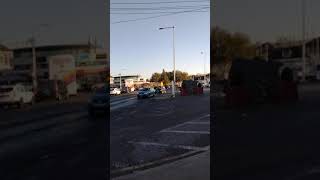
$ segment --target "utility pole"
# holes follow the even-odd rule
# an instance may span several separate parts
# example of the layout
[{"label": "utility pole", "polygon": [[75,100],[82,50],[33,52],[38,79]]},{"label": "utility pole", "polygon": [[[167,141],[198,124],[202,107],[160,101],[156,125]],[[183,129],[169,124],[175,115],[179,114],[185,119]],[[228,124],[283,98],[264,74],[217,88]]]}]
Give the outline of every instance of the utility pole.
[{"label": "utility pole", "polygon": [[[38,90],[37,74],[37,70],[36,53],[36,35],[35,31],[32,35],[32,36],[29,41],[31,45],[32,51],[32,75],[33,87],[33,91],[35,95],[37,94]],[[40,28],[43,27],[47,27],[50,25],[46,24],[40,24]]]},{"label": "utility pole", "polygon": [[32,49],[32,75],[33,87],[33,91],[35,95],[37,92],[37,87],[38,89],[37,84],[38,86],[37,79],[37,72],[36,57],[36,49],[35,44],[36,42],[35,35],[33,34],[30,40],[30,42]]},{"label": "utility pole", "polygon": [[306,4],[305,0],[302,0],[302,58],[303,68],[302,66],[303,72],[302,81],[305,81],[306,79],[306,44],[305,29],[306,13]]}]

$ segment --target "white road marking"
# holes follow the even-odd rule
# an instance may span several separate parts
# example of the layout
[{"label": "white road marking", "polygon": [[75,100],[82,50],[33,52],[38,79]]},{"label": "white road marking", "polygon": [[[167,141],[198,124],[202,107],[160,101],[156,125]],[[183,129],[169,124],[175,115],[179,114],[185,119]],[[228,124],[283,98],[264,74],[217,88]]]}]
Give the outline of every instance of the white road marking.
[{"label": "white road marking", "polygon": [[189,131],[175,130],[164,130],[159,132],[164,133],[177,133],[192,134],[210,134],[210,132],[208,131]]},{"label": "white road marking", "polygon": [[135,97],[131,97],[133,98],[129,98],[118,100],[117,100],[110,102],[110,105],[116,105],[121,103],[128,102],[128,101],[136,99]]},{"label": "white road marking", "polygon": [[197,147],[193,146],[177,145],[173,145],[160,143],[150,142],[136,142],[130,141],[129,143],[133,144],[137,144],[145,146],[154,146],[169,147],[182,149],[191,150],[195,150],[199,151],[208,150],[209,146],[205,147]]},{"label": "white road marking", "polygon": [[194,121],[190,121],[192,122],[187,122],[184,124],[192,124],[205,125],[210,125],[210,122],[204,122]]},{"label": "white road marking", "polygon": [[[167,128],[159,132],[171,131],[171,130],[182,126],[188,124],[197,124],[192,122],[196,122],[202,119],[210,116],[210,114],[206,114],[208,115],[205,115],[199,118],[189,121],[182,123],[172,127]],[[209,122],[208,126],[210,124]]]}]

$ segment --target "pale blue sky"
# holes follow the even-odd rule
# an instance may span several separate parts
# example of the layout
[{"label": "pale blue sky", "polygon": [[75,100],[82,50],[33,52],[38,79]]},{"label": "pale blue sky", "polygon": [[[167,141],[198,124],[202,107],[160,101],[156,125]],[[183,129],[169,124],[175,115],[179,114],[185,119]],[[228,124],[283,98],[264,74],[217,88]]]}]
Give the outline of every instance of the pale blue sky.
[{"label": "pale blue sky", "polygon": [[[176,69],[186,71],[191,74],[204,72],[204,55],[201,54],[201,50],[207,52],[206,65],[206,72],[209,72],[210,56],[209,47],[210,49],[210,12],[208,8],[206,12],[185,13],[161,17],[153,19],[138,21],[115,24],[111,24],[111,32],[110,36],[111,50],[110,56],[111,62],[111,75],[117,75],[121,72],[123,74],[139,74],[145,77],[149,78],[153,72],[161,72],[163,68],[167,71],[172,71],[173,67],[172,48],[172,30],[170,29],[159,31],[159,27],[175,26],[176,62]],[[135,15],[127,15],[111,14],[111,23],[121,20],[128,20],[137,18],[155,16],[151,14]],[[191,6],[200,5],[198,3],[173,4],[175,5],[162,4],[152,5],[152,7],[185,6]],[[129,0],[123,0],[119,1],[114,0],[113,2],[159,2],[159,0],[137,0],[133,1]],[[111,8],[124,7],[124,5],[119,5],[111,4]],[[205,2],[200,4],[209,6],[209,2]],[[145,7],[150,7],[150,5],[142,5]],[[131,5],[125,7],[134,7]],[[135,7],[143,7],[140,5]]]}]

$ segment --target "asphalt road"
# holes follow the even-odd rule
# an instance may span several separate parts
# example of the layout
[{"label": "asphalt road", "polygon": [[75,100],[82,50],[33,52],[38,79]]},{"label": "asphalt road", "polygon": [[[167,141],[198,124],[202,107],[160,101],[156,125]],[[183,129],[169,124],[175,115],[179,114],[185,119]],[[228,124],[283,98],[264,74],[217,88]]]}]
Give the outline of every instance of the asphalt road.
[{"label": "asphalt road", "polygon": [[40,103],[32,107],[27,107],[23,109],[11,109],[1,110],[0,137],[0,180],[14,180],[25,179],[23,180],[40,179],[52,180],[59,179],[105,179],[107,176],[107,159],[108,145],[106,137],[108,136],[107,119],[106,115],[102,115],[94,121],[89,121],[87,116],[86,105],[88,96],[83,96],[72,99],[68,102],[61,104],[54,102]]},{"label": "asphalt road", "polygon": [[[111,117],[109,123],[105,114],[101,114],[94,120],[89,120],[86,109],[87,101],[90,95],[75,97],[68,102],[60,104],[53,101],[37,104],[32,107],[26,107],[22,109],[1,109],[0,134],[0,180],[31,180],[80,179],[106,179],[108,166],[111,165],[112,169],[118,169],[129,165],[142,163],[194,150],[205,149],[209,144],[209,129],[210,123],[209,118],[209,92],[202,96],[182,97],[178,96],[173,101],[164,95],[149,99],[137,100],[135,95],[124,95],[111,98]],[[111,164],[108,164],[108,153],[110,147]],[[111,144],[108,144],[109,133]],[[110,122],[111,130],[107,128]]]},{"label": "asphalt road", "polygon": [[111,111],[110,126],[110,165],[112,171],[134,165],[138,165],[168,157],[170,157],[194,150],[202,150],[207,149],[210,144],[210,117],[209,112],[210,108],[209,104],[210,102],[209,93],[207,90],[204,96],[186,96],[184,97],[178,96],[174,99],[169,98],[169,96],[152,98],[139,100],[135,103],[117,110]]},{"label": "asphalt road", "polygon": [[[320,133],[320,113],[319,109],[320,105],[320,84],[311,84],[307,85],[301,85],[299,89],[300,96],[300,100],[297,104],[277,105],[263,105],[237,110],[230,110],[217,107],[215,110],[214,132],[215,130],[214,141],[214,178],[219,179],[244,179],[248,180],[253,179],[258,179],[262,180],[267,179],[279,180],[292,179],[308,179],[304,176],[309,174],[311,179],[319,179],[320,155],[320,147],[319,143]],[[213,100],[218,102],[218,99]]]}]

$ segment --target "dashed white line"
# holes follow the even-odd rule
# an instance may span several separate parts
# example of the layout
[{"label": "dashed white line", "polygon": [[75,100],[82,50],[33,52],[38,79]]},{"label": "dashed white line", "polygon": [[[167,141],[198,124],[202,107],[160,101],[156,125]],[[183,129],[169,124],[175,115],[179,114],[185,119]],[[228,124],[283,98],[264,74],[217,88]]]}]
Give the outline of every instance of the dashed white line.
[{"label": "dashed white line", "polygon": [[192,122],[187,122],[184,124],[192,124],[205,125],[210,125],[210,122],[204,122],[194,121],[190,121]]},{"label": "dashed white line", "polygon": [[210,132],[208,131],[189,131],[175,130],[164,130],[159,132],[164,133],[177,133],[192,134],[210,134]]},{"label": "dashed white line", "polygon": [[197,147],[193,146],[177,145],[173,145],[160,143],[150,142],[136,142],[130,141],[129,143],[133,144],[137,144],[145,146],[154,146],[169,147],[182,149],[189,150],[203,151],[208,150],[209,147],[208,146],[206,147]]}]

